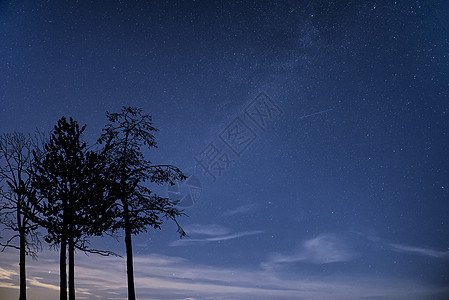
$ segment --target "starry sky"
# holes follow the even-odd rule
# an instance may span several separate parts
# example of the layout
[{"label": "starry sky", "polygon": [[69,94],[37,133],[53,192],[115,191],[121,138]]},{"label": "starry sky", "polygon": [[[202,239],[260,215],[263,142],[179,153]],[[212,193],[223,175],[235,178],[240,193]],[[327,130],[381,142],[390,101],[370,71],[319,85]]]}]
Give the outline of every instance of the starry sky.
[{"label": "starry sky", "polygon": [[[178,197],[188,216],[179,220],[189,237],[179,240],[174,224],[165,223],[161,231],[153,230],[134,238],[136,291],[140,299],[448,299],[449,287],[449,2],[441,0],[395,1],[133,1],[4,1],[0,1],[0,132],[50,130],[61,116],[72,117],[87,127],[84,140],[94,144],[106,122],[105,112],[118,112],[123,105],[140,107],[154,118],[159,148],[144,152],[152,162],[175,164],[190,177],[188,181],[171,188],[153,187],[162,196]],[[125,259],[76,253],[76,275],[77,295],[80,299],[126,299]],[[35,299],[58,299],[58,253],[45,246],[37,261],[28,260],[28,296]],[[0,254],[0,299],[12,299],[18,296],[18,252],[8,250]],[[124,254],[124,239],[93,238],[92,245]]]}]

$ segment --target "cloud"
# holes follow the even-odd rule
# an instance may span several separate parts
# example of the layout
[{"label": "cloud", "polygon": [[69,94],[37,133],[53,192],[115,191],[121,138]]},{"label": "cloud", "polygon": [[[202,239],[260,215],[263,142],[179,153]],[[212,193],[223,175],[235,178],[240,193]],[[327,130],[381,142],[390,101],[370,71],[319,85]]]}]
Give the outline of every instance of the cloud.
[{"label": "cloud", "polygon": [[27,280],[29,284],[38,287],[42,287],[48,289],[59,291],[59,285],[57,284],[50,284],[42,282],[43,278],[39,277],[30,277],[32,278],[28,278]]},{"label": "cloud", "polygon": [[[182,257],[151,254],[135,256],[135,279],[137,296],[142,300],[157,299],[215,299],[219,300],[232,299],[266,300],[271,299],[365,299],[369,298],[382,299],[442,299],[449,294],[448,288],[439,288],[416,281],[411,281],[395,278],[379,278],[357,275],[337,275],[327,278],[296,274],[285,276],[276,272],[257,268],[235,268],[205,265],[192,262]],[[91,299],[126,299],[126,259],[95,256],[76,255],[76,285],[78,298]],[[59,279],[58,274],[49,273],[58,263],[58,254],[54,252],[44,252],[37,261],[29,261],[29,278],[38,281],[37,285],[29,285],[28,295],[30,299],[45,299],[54,300],[58,299],[58,293],[54,288],[58,285]],[[6,295],[11,299],[16,298],[18,278],[13,282],[7,281],[0,289],[0,295]],[[328,244],[316,239],[308,245]],[[11,260],[1,260],[1,267],[7,269],[5,263]],[[4,287],[6,284],[15,288]],[[51,289],[44,288],[42,283]]]},{"label": "cloud", "polygon": [[345,244],[342,240],[334,236],[330,235],[322,235],[315,238],[309,240],[304,243],[305,254],[306,260],[316,263],[327,263],[347,261],[353,259],[354,255]]},{"label": "cloud", "polygon": [[[157,299],[240,299],[259,300],[278,299],[283,300],[294,299],[447,299],[449,288],[427,284],[423,281],[389,277],[382,278],[370,276],[366,274],[337,274],[330,277],[316,276],[299,272],[291,273],[280,272],[276,266],[299,262],[316,263],[328,263],[346,261],[354,258],[354,252],[349,248],[344,239],[334,235],[324,234],[304,241],[298,251],[289,255],[283,254],[273,254],[269,262],[273,268],[247,267],[233,267],[203,264],[191,261],[183,257],[156,254],[138,255],[134,256],[134,270],[137,296],[142,300]],[[75,259],[75,268],[77,297],[81,299],[126,299],[127,288],[126,281],[126,260],[122,258],[94,256],[77,253]],[[27,260],[27,274],[29,279],[28,293],[29,299],[45,299],[54,300],[58,299],[59,274],[58,253],[53,251],[42,252],[37,261]],[[0,294],[7,299],[18,298],[18,274],[17,253],[1,253],[0,272],[4,276],[0,280]],[[419,248],[394,244],[397,250],[415,253],[433,253],[433,256],[445,257],[444,251],[424,252]],[[235,238],[246,233],[242,232],[215,237],[204,234],[205,238],[218,239]]]},{"label": "cloud", "polygon": [[278,253],[272,254],[267,262],[262,263],[262,266],[266,269],[271,269],[283,264],[288,264],[302,262],[321,264],[341,262],[352,260],[355,256],[354,252],[345,244],[343,240],[331,235],[321,235],[305,241],[300,249],[295,253],[287,255]]},{"label": "cloud", "polygon": [[212,224],[208,225],[200,224],[192,224],[184,226],[184,228],[185,232],[189,235],[197,235],[195,234],[204,235],[214,236],[219,235],[224,235],[230,232],[231,231],[227,228],[219,225]]},{"label": "cloud", "polygon": [[358,236],[368,240],[374,243],[377,243],[382,242],[382,241],[377,232],[371,229],[354,229],[349,232],[353,233]]},{"label": "cloud", "polygon": [[213,224],[192,224],[184,227],[185,230],[189,236],[185,238],[173,241],[168,245],[173,246],[184,246],[202,243],[214,242],[234,239],[257,234],[263,233],[263,231],[257,230],[232,233],[230,229],[219,225]]},{"label": "cloud", "polygon": [[449,251],[440,251],[427,248],[414,247],[398,244],[389,244],[391,250],[402,253],[408,253],[425,256],[430,257],[446,259],[449,258]]},{"label": "cloud", "polygon": [[18,273],[16,271],[12,270],[8,270],[1,267],[0,268],[0,280],[9,280],[13,277],[12,276],[18,275]]},{"label": "cloud", "polygon": [[0,288],[8,288],[19,289],[19,286],[16,285],[12,283],[8,282],[0,282]]},{"label": "cloud", "polygon": [[177,264],[184,263],[188,260],[180,257],[170,256],[169,256],[157,254],[153,254],[149,256],[137,256],[134,260],[135,263],[140,264],[149,264],[157,266],[162,266],[173,265]]},{"label": "cloud", "polygon": [[352,232],[368,240],[377,244],[377,246],[382,247],[382,249],[388,249],[400,253],[407,254],[411,254],[442,259],[449,259],[449,251],[444,251],[436,250],[424,247],[420,247],[412,246],[396,243],[389,243],[380,238],[375,232],[369,231],[354,231]]},{"label": "cloud", "polygon": [[233,234],[216,236],[215,237],[201,238],[186,238],[174,241],[168,245],[172,246],[184,246],[193,244],[210,242],[221,241],[239,238],[252,235],[263,233],[263,231],[257,230],[253,231],[238,232]]},{"label": "cloud", "polygon": [[236,208],[228,210],[227,210],[221,215],[228,217],[228,216],[232,216],[240,214],[244,214],[254,210],[256,209],[258,205],[256,204],[248,204],[246,205],[240,206]]}]

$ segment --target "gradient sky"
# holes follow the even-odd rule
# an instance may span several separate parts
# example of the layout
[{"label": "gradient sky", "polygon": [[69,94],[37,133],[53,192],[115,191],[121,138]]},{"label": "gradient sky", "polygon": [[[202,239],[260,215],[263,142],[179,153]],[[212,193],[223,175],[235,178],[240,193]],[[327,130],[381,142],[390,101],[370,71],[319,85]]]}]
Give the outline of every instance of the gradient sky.
[{"label": "gradient sky", "polygon": [[[146,153],[154,163],[173,163],[190,176],[194,190],[185,185],[178,187],[182,197],[193,191],[195,203],[183,202],[188,217],[179,220],[190,237],[179,241],[174,224],[166,223],[161,231],[151,231],[134,238],[136,291],[140,299],[449,299],[449,5],[448,1],[352,1],[183,1],[34,1],[0,1],[0,132],[50,130],[61,116],[70,116],[87,125],[85,140],[94,142],[106,122],[105,111],[118,112],[123,105],[138,106],[154,118],[159,148]],[[126,299],[125,259],[76,254],[76,283],[78,299]],[[45,246],[37,261],[28,260],[29,299],[58,299],[58,254]],[[18,252],[0,252],[0,299],[15,299],[18,294]],[[92,240],[96,247],[124,253],[124,241],[104,238]],[[156,188],[159,194],[168,196],[167,188]]]}]

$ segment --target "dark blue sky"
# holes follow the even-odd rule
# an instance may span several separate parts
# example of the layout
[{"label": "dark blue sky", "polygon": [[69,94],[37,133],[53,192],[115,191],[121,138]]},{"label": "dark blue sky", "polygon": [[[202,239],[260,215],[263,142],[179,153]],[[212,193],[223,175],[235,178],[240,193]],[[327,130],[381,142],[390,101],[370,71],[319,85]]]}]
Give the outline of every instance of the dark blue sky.
[{"label": "dark blue sky", "polygon": [[[449,4],[445,1],[288,1],[272,3],[257,1],[163,1],[0,1],[0,132],[50,130],[61,116],[70,116],[87,125],[86,141],[94,142],[106,122],[105,111],[118,111],[122,105],[140,106],[156,123],[159,149],[146,153],[153,162],[175,164],[191,176],[193,186],[201,185],[201,194],[194,204],[184,202],[188,217],[180,220],[190,237],[179,241],[173,225],[135,237],[137,293],[140,299],[349,299],[412,299],[446,299],[449,295],[449,49]],[[126,296],[124,260],[77,255],[77,293],[90,299]],[[45,249],[36,262],[29,262],[30,294],[57,298],[57,253]],[[15,295],[18,282],[16,252],[1,253],[0,294]],[[95,245],[124,253],[123,240],[94,240]],[[211,173],[206,173],[197,160],[207,163]],[[180,186],[181,196],[188,195],[189,187]],[[165,188],[157,188],[159,194],[168,195]]]}]

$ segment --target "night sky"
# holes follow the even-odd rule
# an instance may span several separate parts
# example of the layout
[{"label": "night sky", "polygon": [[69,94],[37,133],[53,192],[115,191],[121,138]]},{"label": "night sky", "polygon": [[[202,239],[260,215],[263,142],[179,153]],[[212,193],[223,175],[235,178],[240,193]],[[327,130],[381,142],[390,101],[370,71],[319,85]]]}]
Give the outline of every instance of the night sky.
[{"label": "night sky", "polygon": [[[153,163],[175,164],[190,177],[187,182],[173,188],[155,187],[160,196],[178,197],[188,216],[178,220],[190,237],[179,240],[174,223],[165,222],[162,230],[153,230],[134,238],[136,291],[138,299],[449,299],[449,2],[445,1],[354,1],[72,1],[0,1],[0,132],[50,130],[62,115],[87,124],[85,140],[93,144],[106,123],[106,111],[117,112],[124,106],[136,106],[153,116],[159,148],[144,152]],[[76,253],[76,282],[78,299],[126,299],[125,259]],[[45,246],[37,261],[28,260],[28,295],[30,299],[58,299],[58,253]],[[0,299],[15,299],[18,294],[18,251],[7,250],[0,254]],[[92,246],[124,254],[124,239],[92,239]]]}]

